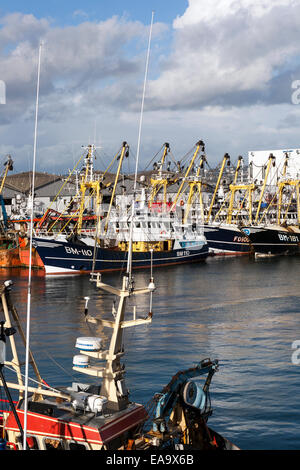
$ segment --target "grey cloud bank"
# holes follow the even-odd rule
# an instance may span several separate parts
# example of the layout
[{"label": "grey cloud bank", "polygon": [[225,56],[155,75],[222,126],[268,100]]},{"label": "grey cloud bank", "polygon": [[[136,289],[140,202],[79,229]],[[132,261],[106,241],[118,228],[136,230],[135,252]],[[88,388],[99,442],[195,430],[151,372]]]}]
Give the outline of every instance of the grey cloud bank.
[{"label": "grey cloud bank", "polygon": [[[212,165],[218,163],[226,151],[234,157],[251,149],[299,146],[298,138],[299,108],[291,103],[291,82],[300,78],[299,44],[300,40],[300,1],[249,1],[214,0],[210,2],[191,0],[185,14],[175,19],[172,30],[157,20],[154,26],[154,35],[150,58],[150,78],[147,85],[142,136],[142,164],[148,162],[164,142],[169,141],[178,159],[201,138],[206,142],[208,155]],[[80,153],[80,147],[95,138],[107,154],[113,154],[123,140],[136,147],[139,113],[149,25],[117,16],[98,22],[83,21],[75,26],[58,27],[51,19],[38,19],[31,15],[16,13],[0,18],[0,78],[6,85],[6,104],[0,106],[0,156],[10,152],[14,158],[16,171],[29,170],[32,146],[38,47],[40,40],[44,41],[42,61],[38,145],[38,168],[47,171],[67,171]],[[170,48],[166,54],[166,42]]]}]

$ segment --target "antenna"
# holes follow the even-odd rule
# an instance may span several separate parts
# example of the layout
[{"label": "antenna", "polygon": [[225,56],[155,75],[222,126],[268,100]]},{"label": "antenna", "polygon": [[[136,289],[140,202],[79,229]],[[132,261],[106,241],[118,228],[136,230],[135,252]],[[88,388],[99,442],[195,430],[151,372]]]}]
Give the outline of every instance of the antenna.
[{"label": "antenna", "polygon": [[28,285],[27,308],[26,337],[26,348],[25,371],[25,387],[24,410],[24,424],[23,445],[23,449],[26,450],[27,424],[28,397],[29,353],[30,324],[31,291],[31,284],[32,262],[32,239],[33,229],[34,207],[35,176],[36,157],[37,137],[38,108],[39,104],[40,73],[41,53],[43,43],[41,41],[39,46],[38,65],[38,69],[37,86],[36,99],[35,120],[34,139],[33,162],[32,180],[31,197],[31,212],[30,233],[29,256],[29,268]]},{"label": "antenna", "polygon": [[146,63],[143,90],[141,107],[139,127],[138,137],[137,152],[135,172],[134,184],[132,206],[132,214],[131,219],[130,234],[128,252],[127,273],[131,278],[132,260],[132,244],[133,226],[133,222],[135,201],[137,182],[138,165],[139,161],[140,148],[141,134],[143,115],[144,104],[147,78],[149,62],[151,41],[153,24],[154,15],[154,11],[152,11],[151,23],[150,28],[148,44]]}]

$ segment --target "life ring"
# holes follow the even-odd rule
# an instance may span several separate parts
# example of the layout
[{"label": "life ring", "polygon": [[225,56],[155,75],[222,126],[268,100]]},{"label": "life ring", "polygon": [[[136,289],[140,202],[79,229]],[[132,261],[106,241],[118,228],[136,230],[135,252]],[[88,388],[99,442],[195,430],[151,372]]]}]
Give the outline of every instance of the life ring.
[{"label": "life ring", "polygon": [[184,206],[184,201],[182,199],[180,202],[180,206]]},{"label": "life ring", "polygon": [[165,232],[164,230],[160,232],[160,235],[166,235],[166,230]]}]

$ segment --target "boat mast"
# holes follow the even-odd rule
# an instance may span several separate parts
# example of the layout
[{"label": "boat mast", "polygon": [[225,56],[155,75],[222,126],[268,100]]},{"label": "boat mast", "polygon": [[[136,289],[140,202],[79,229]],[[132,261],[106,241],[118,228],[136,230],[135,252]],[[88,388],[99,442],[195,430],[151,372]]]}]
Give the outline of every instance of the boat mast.
[{"label": "boat mast", "polygon": [[[1,301],[5,322],[5,327],[9,330],[14,330],[12,319],[17,328],[23,343],[26,349],[26,336],[22,328],[18,312],[13,304],[10,296],[10,292],[12,281],[5,281],[0,287],[0,293]],[[9,361],[5,360],[5,366],[10,367],[14,369],[17,377],[17,383],[7,383],[8,389],[14,389],[19,391],[19,401],[24,398],[25,385],[23,382],[21,368],[23,364],[20,360],[18,355],[16,343],[13,334],[9,335],[10,347],[12,355],[12,359]],[[34,357],[31,350],[29,349],[30,364],[31,364],[35,373],[38,384],[37,387],[27,387],[28,391],[33,394],[33,401],[39,401],[42,395],[60,397],[68,399],[67,395],[53,389],[44,389],[45,383],[44,383],[39,371]]]},{"label": "boat mast", "polygon": [[[278,204],[277,219],[277,223],[280,224],[281,218],[282,199],[283,191],[286,185],[288,184],[290,184],[285,181],[280,181],[278,185],[279,187]],[[285,179],[287,167],[288,167],[288,163],[289,157],[288,152],[285,153],[285,158],[283,168],[283,172],[282,176],[283,180]]]},{"label": "boat mast", "polygon": [[23,449],[26,450],[27,444],[27,422],[28,400],[29,357],[30,326],[31,293],[31,284],[32,262],[32,243],[33,229],[34,207],[35,177],[36,158],[37,136],[38,113],[39,99],[40,77],[41,52],[42,50],[42,43],[41,41],[39,46],[38,65],[37,86],[36,95],[35,125],[34,134],[34,139],[33,162],[32,178],[31,199],[31,212],[30,231],[29,254],[29,269],[28,284],[27,307],[26,337],[26,345],[25,368],[25,389],[24,412],[24,428],[23,445]]},{"label": "boat mast", "polygon": [[141,108],[140,116],[138,137],[137,152],[135,172],[134,185],[132,203],[132,212],[131,219],[130,234],[128,254],[127,270],[128,280],[131,281],[132,261],[133,229],[133,221],[134,217],[135,203],[137,184],[137,178],[138,168],[140,149],[141,135],[143,116],[146,87],[149,63],[152,32],[154,15],[154,12],[152,11],[151,23],[150,28],[148,44],[145,72],[143,90]]},{"label": "boat mast", "polygon": [[115,317],[113,322],[87,315],[86,320],[93,323],[112,328],[113,331],[108,351],[94,352],[80,352],[106,361],[104,367],[93,368],[91,367],[83,368],[73,367],[73,369],[87,374],[102,378],[101,394],[107,398],[110,408],[120,410],[124,408],[128,403],[128,392],[125,385],[124,376],[125,371],[120,362],[121,357],[124,355],[123,346],[123,330],[124,328],[152,322],[152,312],[150,311],[147,319],[136,319],[134,311],[132,320],[125,321],[125,313],[126,301],[129,296],[152,292],[155,288],[152,278],[150,279],[150,283],[147,288],[133,289],[132,274],[132,260],[131,256],[132,248],[132,244],[134,209],[137,180],[137,174],[141,132],[142,117],[144,102],[147,73],[154,13],[152,11],[152,17],[149,38],[143,94],[141,112],[139,131],[134,187],[132,206],[131,226],[129,244],[127,270],[123,277],[121,289],[105,284],[101,280],[101,275],[98,273],[96,281],[99,288],[109,293],[119,297],[119,303],[117,311],[113,313]]},{"label": "boat mast", "polygon": [[96,213],[98,214],[101,202],[101,192],[100,187],[102,181],[94,179],[93,163],[94,157],[94,152],[96,148],[94,145],[88,145],[88,147],[84,147],[88,152],[86,156],[85,161],[86,168],[80,184],[81,199],[77,227],[77,233],[81,235],[83,215],[85,207],[85,194],[87,190],[90,190],[93,198],[96,192]]},{"label": "boat mast", "polygon": [[[10,365],[15,369],[17,377],[18,382],[18,386],[24,389],[21,371],[21,364],[18,355],[16,345],[13,334],[10,337],[10,343],[12,355],[12,359],[9,364],[6,360],[5,364]],[[11,329],[12,327],[11,319],[9,315],[8,298],[7,298],[9,286],[10,286],[11,282],[7,281],[1,287],[0,293],[1,297],[1,302],[5,320],[5,327]],[[19,395],[19,401],[23,396],[23,390]]]}]

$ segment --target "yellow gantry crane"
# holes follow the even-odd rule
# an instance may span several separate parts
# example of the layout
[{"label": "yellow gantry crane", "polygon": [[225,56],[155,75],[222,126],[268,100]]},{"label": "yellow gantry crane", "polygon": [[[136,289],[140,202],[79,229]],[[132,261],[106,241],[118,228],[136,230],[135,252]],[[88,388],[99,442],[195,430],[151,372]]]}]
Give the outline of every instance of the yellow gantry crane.
[{"label": "yellow gantry crane", "polygon": [[[152,176],[150,181],[151,187],[151,193],[149,197],[149,206],[151,207],[157,195],[161,188],[163,188],[163,203],[166,204],[167,200],[167,187],[170,183],[170,179],[168,173],[162,171],[164,166],[167,154],[170,152],[170,148],[169,143],[164,143],[164,149],[161,161],[158,164],[158,175]],[[172,184],[174,181],[172,179]]]},{"label": "yellow gantry crane", "polygon": [[226,153],[223,158],[219,174],[218,178],[213,195],[208,212],[205,222],[208,223],[211,216],[212,211],[215,200],[220,184],[221,180],[225,168],[226,162],[229,167],[230,163],[230,157],[228,153]]},{"label": "yellow gantry crane", "polygon": [[[299,222],[299,216],[300,218],[298,203],[299,205],[299,180],[287,180],[283,181],[283,180],[278,182],[278,205],[277,218],[277,222],[279,225],[281,220],[281,216],[282,198],[284,189],[288,186],[294,186],[296,190],[297,198],[297,212],[298,224]],[[285,158],[283,166],[283,171],[282,175],[283,179],[285,178],[288,165],[289,156],[287,152],[285,154]]]},{"label": "yellow gantry crane", "polygon": [[2,193],[3,189],[8,172],[13,170],[13,163],[12,159],[10,155],[7,155],[7,159],[5,163],[4,164],[5,168],[3,173],[0,188],[0,196]]},{"label": "yellow gantry crane", "polygon": [[110,200],[109,208],[107,213],[106,220],[104,228],[104,232],[106,233],[108,228],[109,219],[115,195],[117,185],[122,165],[125,156],[127,158],[129,155],[129,147],[127,143],[123,141],[122,150],[120,156],[118,157],[119,163],[117,171],[115,178],[114,184]]},{"label": "yellow gantry crane", "polygon": [[[285,218],[288,211],[289,206],[290,206],[293,193],[295,190],[296,194],[297,214],[297,223],[300,224],[300,189],[299,191],[300,179],[286,179],[288,180],[278,182],[278,204],[277,219],[277,223],[280,224],[282,215],[282,198],[284,189],[289,186],[294,187],[294,190],[292,191],[291,198],[285,213]],[[286,171],[288,164],[289,156],[286,151],[284,164],[283,169],[283,179],[286,175]]]},{"label": "yellow gantry crane", "polygon": [[[85,157],[85,164],[84,171],[81,172],[81,179],[79,183],[79,188],[74,198],[72,198],[65,210],[69,208],[74,201],[80,200],[79,208],[69,216],[67,221],[60,231],[63,231],[68,224],[73,220],[78,217],[76,225],[76,233],[80,234],[82,231],[84,212],[89,202],[96,200],[96,204],[93,210],[97,217],[97,233],[99,233],[100,225],[100,206],[102,202],[102,190],[111,186],[113,182],[104,183],[105,176],[115,161],[120,159],[119,150],[108,167],[104,172],[97,176],[94,174],[93,167],[94,153],[96,148],[93,144],[83,148],[88,151]],[[51,231],[58,221],[63,215],[63,212],[51,226],[48,231]],[[50,206],[43,217],[39,225],[44,221],[51,207]],[[56,199],[71,175],[71,172],[70,175],[63,185],[56,197]],[[115,183],[111,200],[112,203],[116,188],[116,183]],[[84,155],[82,155],[74,170],[82,159]],[[120,170],[123,157],[123,154],[121,160],[119,167]],[[124,142],[123,147],[129,147]],[[119,176],[119,170],[118,170],[116,182]]]},{"label": "yellow gantry crane", "polygon": [[196,143],[196,148],[192,158],[183,178],[177,193],[173,202],[172,207],[172,211],[176,205],[181,194],[185,183],[195,162],[197,156],[200,150],[200,149],[204,149],[204,144],[202,140],[201,140]]},{"label": "yellow gantry crane", "polygon": [[10,155],[7,155],[7,159],[5,163],[4,162],[5,168],[2,177],[0,188],[0,203],[2,214],[2,218],[5,229],[6,229],[7,225],[7,220],[8,220],[5,206],[3,198],[2,193],[4,187],[5,181],[7,177],[8,171],[12,171],[13,169],[13,162]]},{"label": "yellow gantry crane", "polygon": [[[246,191],[244,196],[243,201],[247,200],[248,210],[248,222],[252,224],[252,212],[253,196],[253,192],[256,187],[254,183],[246,184],[241,183],[237,185],[237,180],[239,171],[241,167],[243,161],[243,157],[239,156],[234,178],[233,183],[229,185],[230,193],[230,198],[226,222],[231,225],[232,221],[235,201],[237,191],[241,192],[242,191]],[[240,211],[242,208],[242,203],[238,209]]]},{"label": "yellow gantry crane", "polygon": [[93,164],[95,145],[88,145],[87,150],[88,152],[85,158],[85,171],[81,178],[80,187],[80,192],[81,196],[80,205],[78,216],[77,229],[77,233],[80,234],[82,229],[83,216],[86,204],[85,197],[87,190],[90,196],[92,194],[96,195],[96,214],[98,215],[102,198],[101,187],[101,180],[95,180],[93,176]]},{"label": "yellow gantry crane", "polygon": [[188,183],[190,188],[183,221],[184,225],[186,223],[189,215],[190,210],[195,199],[198,194],[198,196],[201,215],[201,218],[204,222],[204,211],[202,193],[202,188],[203,184],[202,177],[200,173],[204,166],[204,163],[207,162],[205,153],[205,148],[204,143],[202,148],[203,154],[201,155],[199,164],[195,175],[191,177]]},{"label": "yellow gantry crane", "polygon": [[[297,223],[300,224],[300,198],[299,200],[300,192],[299,190],[300,180],[294,180],[290,179],[292,180],[288,180],[280,182],[279,181],[278,188],[279,195],[278,200],[277,222],[279,224],[281,223],[282,211],[282,198],[283,192],[286,187],[290,186],[294,187],[294,189],[296,193],[297,215]],[[288,207],[290,206],[291,202],[291,200],[288,205]],[[288,208],[287,207],[286,213],[288,212]],[[291,198],[292,198],[293,193],[292,191]]]},{"label": "yellow gantry crane", "polygon": [[[276,197],[278,194],[277,211],[277,222],[279,226],[282,222],[286,222],[286,217],[288,213],[289,208],[292,202],[293,195],[296,194],[297,216],[297,223],[300,224],[300,188],[299,190],[300,183],[300,179],[285,179],[288,165],[289,157],[288,152],[286,152],[283,167],[281,178],[277,184],[277,190],[272,199],[268,207],[265,211],[265,214],[273,203],[275,206]],[[261,193],[260,203],[262,198],[267,179],[269,174],[271,163],[275,166],[275,157],[270,153],[268,164],[266,168],[266,173],[264,181],[264,187]],[[289,187],[292,187],[292,189],[289,202],[285,204],[287,206],[284,214],[282,214],[283,198],[283,194],[284,190]]]},{"label": "yellow gantry crane", "polygon": [[275,158],[273,154],[270,154],[269,157],[266,169],[265,176],[263,184],[261,191],[257,209],[255,220],[255,224],[257,224],[261,207],[262,201],[264,194],[265,189],[267,181],[270,171],[271,165],[275,166]]},{"label": "yellow gantry crane", "polygon": [[235,185],[236,184],[239,172],[242,166],[243,161],[243,157],[241,156],[238,157],[238,162],[236,167],[233,183],[231,184]]}]

